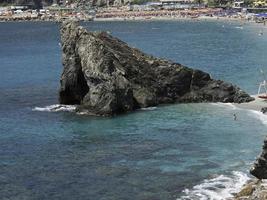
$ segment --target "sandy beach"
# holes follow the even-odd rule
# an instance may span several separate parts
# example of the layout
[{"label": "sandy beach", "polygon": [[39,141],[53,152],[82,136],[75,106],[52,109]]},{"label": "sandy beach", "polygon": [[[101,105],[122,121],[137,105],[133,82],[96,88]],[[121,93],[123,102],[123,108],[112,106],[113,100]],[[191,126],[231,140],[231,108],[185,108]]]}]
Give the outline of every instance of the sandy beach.
[{"label": "sandy beach", "polygon": [[[129,17],[125,18],[121,17],[101,18],[95,18],[94,21],[172,21],[185,20],[202,21],[211,20],[218,21],[236,21],[245,22],[243,21],[245,20],[240,18],[222,17],[213,17],[205,16],[201,16],[197,18],[185,17],[153,17],[149,18],[143,17]],[[246,19],[245,21],[248,22],[248,21]],[[254,21],[249,21],[249,22],[253,22]]]},{"label": "sandy beach", "polygon": [[[253,95],[251,96],[255,98],[255,100],[247,103],[237,104],[238,103],[233,103],[233,105],[239,108],[244,109],[259,111],[262,111],[260,110],[264,107],[267,107],[267,100],[262,99],[257,96],[259,95]],[[260,95],[264,95],[266,94],[262,94]]]}]

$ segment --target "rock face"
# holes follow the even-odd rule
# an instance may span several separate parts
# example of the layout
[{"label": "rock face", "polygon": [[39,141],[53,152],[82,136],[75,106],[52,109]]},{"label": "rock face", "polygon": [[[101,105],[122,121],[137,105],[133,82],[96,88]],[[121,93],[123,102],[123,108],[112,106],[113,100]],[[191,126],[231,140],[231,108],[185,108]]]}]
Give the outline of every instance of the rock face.
[{"label": "rock face", "polygon": [[254,176],[259,179],[267,179],[267,136],[264,141],[263,149],[261,154],[256,161],[250,171],[250,173]]},{"label": "rock face", "polygon": [[267,159],[267,136],[264,141],[263,149],[261,154],[256,161],[250,170],[250,173],[257,178],[253,180],[246,184],[245,185],[240,192],[236,194],[234,200],[266,200],[267,198]]},{"label": "rock face", "polygon": [[59,100],[61,104],[79,104],[77,111],[95,115],[113,115],[134,110],[139,108],[153,106],[164,103],[187,102],[234,102],[239,103],[251,101],[254,99],[239,88],[223,81],[212,79],[208,73],[186,67],[180,64],[170,62],[166,60],[153,57],[143,53],[137,49],[129,47],[126,43],[104,32],[99,33],[93,32],[88,32],[85,28],[78,26],[78,22],[64,22],[60,28],[63,54],[62,56],[64,69],[61,78],[61,86],[59,94]]}]

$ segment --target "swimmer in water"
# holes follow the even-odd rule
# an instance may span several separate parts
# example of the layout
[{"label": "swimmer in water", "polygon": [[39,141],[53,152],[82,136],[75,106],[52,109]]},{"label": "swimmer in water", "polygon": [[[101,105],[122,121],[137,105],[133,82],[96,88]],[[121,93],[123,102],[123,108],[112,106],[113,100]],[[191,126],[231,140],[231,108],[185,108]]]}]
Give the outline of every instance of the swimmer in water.
[{"label": "swimmer in water", "polygon": [[235,113],[233,115],[234,117],[235,122],[237,120],[237,116]]}]

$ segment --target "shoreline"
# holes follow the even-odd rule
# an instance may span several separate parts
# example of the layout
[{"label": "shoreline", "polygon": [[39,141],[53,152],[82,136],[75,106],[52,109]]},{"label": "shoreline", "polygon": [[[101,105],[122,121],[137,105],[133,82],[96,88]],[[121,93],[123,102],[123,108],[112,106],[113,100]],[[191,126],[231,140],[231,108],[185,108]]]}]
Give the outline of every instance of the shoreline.
[{"label": "shoreline", "polygon": [[[111,21],[120,21],[118,20],[127,21],[146,21],[144,22],[151,21],[176,21],[181,20],[196,21],[200,21],[205,20],[203,21],[209,20],[221,22],[226,21],[230,21],[243,22],[243,20],[238,18],[234,18],[222,17],[219,18],[215,17],[201,17],[197,18],[181,17],[172,18],[168,17],[157,17],[150,19],[145,19],[141,17],[142,18],[140,18],[129,20],[115,18],[111,18]],[[253,96],[257,98],[253,101],[248,103],[238,104],[233,104],[240,108],[253,110],[260,111],[260,110],[264,104],[265,107],[267,104],[266,105],[267,102],[262,100],[258,98],[255,95]],[[12,22],[55,22],[57,23],[59,21],[52,21],[54,20],[49,21],[41,20],[23,20],[19,21],[9,21]],[[247,21],[245,22],[256,23],[253,21]],[[108,21],[106,19],[102,21]]]},{"label": "shoreline", "polygon": [[[267,180],[262,179],[262,180],[253,177],[243,185],[238,193],[234,194],[234,196],[231,200],[253,200],[257,199],[262,200],[267,199]],[[264,94],[261,94],[257,95],[250,95],[255,98],[255,100],[247,103],[237,104],[231,104],[233,105],[240,109],[245,109],[247,110],[260,112],[260,114],[265,115],[266,110],[262,110],[263,108],[267,108],[267,100],[261,99],[257,96],[261,95],[265,95]],[[254,174],[249,173],[252,175]]]},{"label": "shoreline", "polygon": [[[93,20],[83,20],[71,19],[69,20],[73,20],[83,22],[133,22],[146,22],[167,21],[172,22],[187,21],[191,21],[195,22],[200,21],[208,21],[229,22],[237,22],[241,23],[240,26],[244,25],[246,23],[257,24],[261,26],[265,26],[261,23],[257,23],[253,20],[246,20],[238,18],[218,17],[208,17],[203,17],[194,18],[186,17],[174,17],[176,18],[168,17],[156,17],[150,18],[148,19],[143,17],[129,18],[120,18],[116,17],[110,18],[96,18]],[[0,24],[3,23],[11,23],[16,22],[20,23],[35,22],[43,22],[60,23],[69,19],[60,20],[49,20],[35,19],[33,20],[0,20]]]},{"label": "shoreline", "polygon": [[250,22],[255,22],[252,20],[245,20],[241,18],[225,17],[215,17],[205,16],[201,16],[196,18],[186,17],[153,17],[149,18],[143,17],[129,17],[125,18],[119,17],[101,18],[96,18],[92,21],[108,21],[106,22],[113,21],[176,21],[185,20],[200,21],[204,20],[225,21],[231,21]]},{"label": "shoreline", "polygon": [[[261,99],[258,97],[258,95],[250,95],[255,98],[255,100],[250,102],[238,104],[237,103],[233,103],[231,104],[237,107],[237,108],[249,110],[257,111],[261,112],[261,109],[265,107],[267,107],[267,100]],[[264,95],[265,94],[261,94],[259,95]]]},{"label": "shoreline", "polygon": [[242,23],[246,22],[250,22],[258,24],[264,24],[262,23],[256,23],[256,21],[252,19],[247,19],[239,17],[223,16],[225,17],[219,16],[200,16],[196,17],[188,16],[150,16],[146,17],[142,16],[133,17],[135,16],[131,16],[127,17],[98,17],[91,19],[87,19],[67,18],[49,19],[33,18],[35,19],[11,18],[0,18],[0,23],[9,22],[62,22],[66,20],[74,20],[84,22],[104,22],[121,21],[119,22],[126,21],[143,21],[147,22],[148,21],[179,21],[183,20],[194,21],[231,21],[242,22]]}]

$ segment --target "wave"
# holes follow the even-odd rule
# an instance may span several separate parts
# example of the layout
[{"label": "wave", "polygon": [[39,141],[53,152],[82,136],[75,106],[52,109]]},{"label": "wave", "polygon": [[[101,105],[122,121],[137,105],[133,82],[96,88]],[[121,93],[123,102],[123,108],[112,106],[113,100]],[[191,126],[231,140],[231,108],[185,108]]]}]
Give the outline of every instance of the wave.
[{"label": "wave", "polygon": [[145,107],[147,108],[142,108],[139,110],[150,111],[157,109],[157,107]]},{"label": "wave", "polygon": [[200,184],[195,186],[191,189],[187,189],[183,190],[184,195],[177,199],[178,200],[225,200],[232,197],[235,193],[239,192],[242,187],[250,178],[244,173],[236,171],[232,172],[229,176],[224,175],[220,175],[217,177],[210,179],[206,179]]},{"label": "wave", "polygon": [[36,107],[31,110],[35,111],[50,112],[58,112],[63,111],[72,112],[76,109],[76,105],[69,105],[53,104],[55,105],[51,105],[43,107]]},{"label": "wave", "polygon": [[231,103],[223,103],[219,102],[217,103],[210,103],[208,104],[221,107],[225,107],[230,108],[234,110],[239,109],[238,107]]},{"label": "wave", "polygon": [[250,112],[253,116],[254,117],[255,117],[261,121],[263,125],[267,125],[267,115],[262,113],[263,112],[253,110],[249,110]]}]

